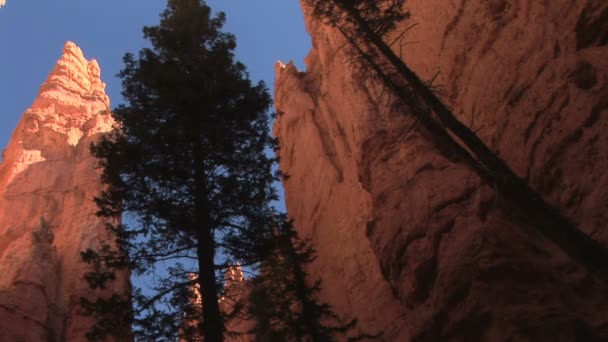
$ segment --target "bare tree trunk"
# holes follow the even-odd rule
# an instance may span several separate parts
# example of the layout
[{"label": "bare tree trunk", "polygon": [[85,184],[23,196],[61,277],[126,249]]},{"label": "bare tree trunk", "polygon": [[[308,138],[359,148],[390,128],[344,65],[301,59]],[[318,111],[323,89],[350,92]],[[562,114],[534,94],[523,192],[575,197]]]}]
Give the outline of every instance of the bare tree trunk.
[{"label": "bare tree trunk", "polygon": [[202,301],[202,324],[198,325],[205,342],[223,342],[223,324],[218,302],[218,288],[215,277],[215,267],[214,258],[215,254],[214,241],[212,233],[209,229],[203,229],[199,234],[199,239],[197,249],[198,254],[199,276],[199,288]]},{"label": "bare tree trunk", "polygon": [[218,301],[218,288],[215,275],[215,239],[213,235],[213,229],[211,225],[211,219],[206,197],[208,189],[206,181],[206,175],[203,168],[201,147],[197,141],[193,147],[196,171],[194,169],[195,203],[195,226],[198,231],[196,232],[197,242],[197,248],[199,284],[199,288],[202,304],[202,322],[199,322],[199,331],[205,342],[223,342],[223,332],[224,328]]}]

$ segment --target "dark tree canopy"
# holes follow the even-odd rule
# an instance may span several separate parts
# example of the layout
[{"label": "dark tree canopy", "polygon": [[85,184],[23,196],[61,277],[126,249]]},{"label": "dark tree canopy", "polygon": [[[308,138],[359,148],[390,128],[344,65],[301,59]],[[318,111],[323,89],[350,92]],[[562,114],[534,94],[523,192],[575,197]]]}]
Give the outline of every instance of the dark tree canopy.
[{"label": "dark tree canopy", "polygon": [[[156,340],[173,340],[179,335],[194,333],[183,328],[183,321],[201,321],[197,333],[210,342],[223,340],[224,324],[218,305],[222,282],[215,274],[237,261],[254,265],[266,251],[273,209],[270,204],[277,196],[272,184],[279,175],[271,170],[277,159],[268,152],[276,148],[276,142],[269,133],[271,99],[264,83],[251,84],[244,65],[234,59],[235,37],[221,31],[225,18],[223,13],[214,14],[203,0],[169,0],[159,25],[144,28],[144,36],[152,44],[135,55],[127,54],[124,59],[125,67],[119,74],[123,81],[123,93],[126,103],[116,108],[112,114],[121,128],[91,147],[103,170],[102,180],[109,187],[97,200],[100,215],[111,217],[125,215],[127,224],[109,227],[117,237],[98,250],[84,252],[83,257],[99,269],[87,276],[92,286],[103,287],[117,269],[128,268],[137,276],[146,275],[153,285],[151,290],[133,289],[134,308],[132,314],[136,338]],[[203,303],[202,312],[192,306],[191,287],[199,284]],[[91,337],[103,335],[103,328],[121,323],[101,320]],[[85,303],[91,312],[108,303]],[[122,302],[128,302],[129,294],[122,294]]]},{"label": "dark tree canopy", "polygon": [[[252,280],[250,284],[251,290],[248,304],[256,324],[251,331],[259,342],[301,341],[328,342],[337,340],[337,336],[345,336],[353,332],[356,325],[356,320],[344,322],[334,313],[329,305],[319,300],[318,295],[321,288],[321,279],[313,280],[308,277],[305,270],[306,266],[316,258],[316,254],[309,241],[300,239],[291,222],[284,218],[275,225],[273,232],[273,252],[264,259],[260,268],[260,275]],[[361,334],[348,340],[378,337],[369,335]]]},{"label": "dark tree canopy", "polygon": [[327,1],[315,0],[306,0],[306,2],[313,10],[312,15],[321,19],[332,26],[337,27],[343,30],[348,29],[352,29],[351,25],[356,24],[357,18],[352,16],[349,10],[356,11],[356,14],[365,20],[365,24],[379,37],[384,37],[395,31],[399,23],[408,18],[410,14],[405,8],[405,0],[384,0],[380,1],[364,0],[331,0]]}]

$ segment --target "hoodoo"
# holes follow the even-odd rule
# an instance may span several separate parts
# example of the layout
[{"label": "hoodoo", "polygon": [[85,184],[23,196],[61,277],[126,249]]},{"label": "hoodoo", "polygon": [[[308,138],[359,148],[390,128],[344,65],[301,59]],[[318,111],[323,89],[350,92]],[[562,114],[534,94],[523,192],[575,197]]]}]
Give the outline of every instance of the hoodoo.
[{"label": "hoodoo", "polygon": [[[89,146],[102,133],[113,129],[113,121],[109,113],[109,100],[105,92],[105,85],[100,78],[100,68],[95,60],[87,61],[80,48],[71,42],[67,42],[62,55],[30,108],[26,110],[6,149],[0,167],[0,341],[84,341],[92,319],[81,315],[80,298],[94,295],[83,277],[89,266],[81,261],[80,252],[88,248],[94,248],[101,239],[107,239],[103,220],[97,218],[93,199],[102,188],[95,160],[89,153]],[[124,276],[113,285],[126,289],[128,277]]]},{"label": "hoodoo", "polygon": [[[605,280],[591,273],[545,237],[526,227],[528,222],[490,185],[441,145],[407,110],[407,99],[395,99],[370,72],[360,68],[340,32],[317,21],[302,0],[313,48],[306,60],[307,70],[301,73],[291,64],[276,64],[275,104],[280,114],[273,131],[280,140],[281,170],[290,176],[284,183],[288,212],[300,234],[311,239],[319,255],[310,268],[312,278],[323,279],[322,296],[343,319],[358,318],[361,333],[381,333],[385,341],[469,341],[608,340],[608,290]],[[597,242],[608,246],[608,163],[608,101],[608,50],[606,44],[608,3],[601,1],[470,1],[406,0],[411,16],[395,34],[393,49],[449,105],[459,120],[468,126],[546,201],[555,207]]]}]

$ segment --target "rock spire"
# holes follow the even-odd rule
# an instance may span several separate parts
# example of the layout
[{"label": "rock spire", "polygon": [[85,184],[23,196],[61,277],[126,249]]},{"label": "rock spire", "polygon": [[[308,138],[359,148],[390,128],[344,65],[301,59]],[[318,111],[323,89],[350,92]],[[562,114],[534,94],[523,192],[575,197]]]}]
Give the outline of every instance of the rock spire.
[{"label": "rock spire", "polygon": [[[80,297],[95,296],[83,278],[89,267],[81,261],[80,252],[88,248],[94,248],[101,239],[108,239],[103,221],[95,216],[96,207],[92,200],[102,189],[95,158],[89,154],[89,146],[101,133],[110,131],[114,126],[109,111],[109,101],[97,62],[86,60],[80,48],[71,42],[67,42],[62,55],[30,108],[26,110],[5,151],[0,166],[0,275],[0,341],[84,341],[91,319],[80,315]],[[122,274],[113,286],[126,289],[128,277]]]}]

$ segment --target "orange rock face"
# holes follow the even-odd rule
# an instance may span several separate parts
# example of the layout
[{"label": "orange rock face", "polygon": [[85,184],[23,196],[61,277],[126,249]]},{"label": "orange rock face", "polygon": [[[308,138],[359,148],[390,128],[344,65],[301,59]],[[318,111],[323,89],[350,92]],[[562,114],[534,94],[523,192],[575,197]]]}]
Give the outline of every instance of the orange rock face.
[{"label": "orange rock face", "polygon": [[[89,329],[90,319],[80,315],[80,298],[91,296],[91,291],[83,277],[88,268],[81,260],[80,252],[88,248],[95,248],[101,239],[107,239],[104,222],[95,216],[96,206],[92,200],[102,189],[95,159],[89,154],[89,145],[102,133],[113,129],[113,121],[109,113],[109,100],[105,92],[105,85],[100,79],[100,70],[96,61],[86,61],[79,47],[68,41],[61,58],[40,91],[31,108],[25,112],[4,153],[0,171],[0,341],[85,341],[85,332]],[[126,289],[128,277],[124,276],[114,285]]]},{"label": "orange rock face", "polygon": [[[280,114],[273,130],[281,142],[281,169],[291,177],[284,182],[288,211],[300,233],[313,241],[319,256],[310,268],[312,276],[323,278],[322,296],[343,319],[358,318],[361,332],[382,334],[385,341],[560,341],[608,339],[608,284],[570,260],[561,250],[526,227],[526,219],[512,214],[506,202],[466,166],[445,153],[408,113],[393,106],[395,100],[358,67],[339,32],[314,20],[304,5],[307,27],[313,42],[305,73],[290,65],[276,64],[275,104]],[[411,0],[406,3],[413,17],[401,26],[402,30],[416,24],[404,37],[402,49],[395,44],[404,61],[426,80],[434,79],[433,84],[462,122],[467,124],[521,176],[593,238],[608,246],[608,133],[608,56],[605,1],[541,1],[471,0],[467,1]]]}]

